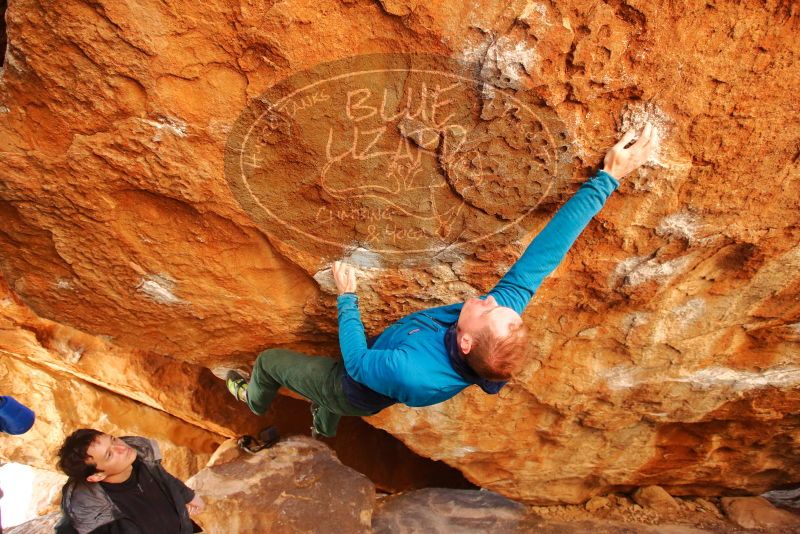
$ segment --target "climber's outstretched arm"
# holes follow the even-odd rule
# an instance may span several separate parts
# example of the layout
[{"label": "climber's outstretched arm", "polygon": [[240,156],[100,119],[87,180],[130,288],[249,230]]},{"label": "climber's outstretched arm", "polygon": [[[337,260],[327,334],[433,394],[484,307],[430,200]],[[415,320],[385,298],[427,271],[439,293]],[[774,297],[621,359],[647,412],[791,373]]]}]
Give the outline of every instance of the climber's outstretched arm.
[{"label": "climber's outstretched arm", "polygon": [[638,140],[632,146],[625,148],[636,136],[636,130],[627,131],[620,140],[605,156],[603,169],[582,185],[576,194],[565,203],[530,244],[520,258],[490,292],[500,306],[507,306],[521,314],[546,276],[550,274],[561,262],[579,235],[594,216],[600,211],[607,199],[619,184],[618,179],[630,173],[648,160],[653,147],[653,128],[649,124],[644,127]]}]

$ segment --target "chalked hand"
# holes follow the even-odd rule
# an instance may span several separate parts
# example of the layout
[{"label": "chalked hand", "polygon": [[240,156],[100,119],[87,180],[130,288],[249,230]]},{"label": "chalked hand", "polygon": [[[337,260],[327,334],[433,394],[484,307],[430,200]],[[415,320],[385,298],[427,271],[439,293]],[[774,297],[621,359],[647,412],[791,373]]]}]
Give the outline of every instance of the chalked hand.
[{"label": "chalked hand", "polygon": [[348,293],[354,293],[357,287],[355,273],[355,268],[341,261],[335,261],[333,267],[333,276],[339,294]]},{"label": "chalked hand", "polygon": [[655,146],[654,141],[655,137],[652,124],[647,123],[642,130],[637,140],[629,147],[626,146],[635,138],[637,132],[633,129],[626,132],[617,144],[614,145],[605,156],[603,170],[618,179],[622,178],[642,165],[647,162]]}]

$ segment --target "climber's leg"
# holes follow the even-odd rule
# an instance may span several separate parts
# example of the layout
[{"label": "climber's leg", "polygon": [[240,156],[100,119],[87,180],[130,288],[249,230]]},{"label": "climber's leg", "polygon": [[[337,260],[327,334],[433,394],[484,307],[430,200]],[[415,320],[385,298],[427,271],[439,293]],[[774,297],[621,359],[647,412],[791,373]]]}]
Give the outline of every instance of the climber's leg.
[{"label": "climber's leg", "polygon": [[341,415],[369,415],[369,413],[352,407],[345,397],[341,384],[343,369],[341,362],[325,357],[317,357],[282,349],[269,349],[259,354],[247,391],[247,402],[252,411],[260,415],[266,412],[281,385],[307,398],[319,407],[314,416],[314,427],[317,432],[326,436],[334,436]]}]

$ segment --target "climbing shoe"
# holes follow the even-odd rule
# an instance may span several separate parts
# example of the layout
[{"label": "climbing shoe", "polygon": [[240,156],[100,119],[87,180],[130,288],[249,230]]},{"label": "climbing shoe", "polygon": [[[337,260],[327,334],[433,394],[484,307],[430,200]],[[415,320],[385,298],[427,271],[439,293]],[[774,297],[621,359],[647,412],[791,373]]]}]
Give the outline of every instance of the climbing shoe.
[{"label": "climbing shoe", "polygon": [[312,424],[310,428],[311,432],[311,437],[318,440],[321,434],[317,430],[315,425],[316,421],[317,414],[320,409],[319,405],[313,402],[312,402],[310,406],[311,413],[312,417]]},{"label": "climbing shoe", "polygon": [[247,403],[247,396],[248,380],[244,378],[241,374],[234,370],[229,370],[226,376],[226,386],[230,393],[239,401]]},{"label": "climbing shoe", "polygon": [[259,451],[273,446],[281,438],[276,427],[272,426],[264,429],[259,432],[258,438],[247,435],[241,436],[237,441],[237,446],[242,450],[249,453],[254,454]]}]

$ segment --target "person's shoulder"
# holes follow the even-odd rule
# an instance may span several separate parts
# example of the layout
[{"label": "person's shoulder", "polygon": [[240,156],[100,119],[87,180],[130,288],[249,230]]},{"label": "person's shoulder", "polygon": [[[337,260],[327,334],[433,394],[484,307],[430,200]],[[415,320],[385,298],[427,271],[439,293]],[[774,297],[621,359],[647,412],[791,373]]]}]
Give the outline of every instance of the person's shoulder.
[{"label": "person's shoulder", "polygon": [[147,462],[160,462],[162,458],[159,445],[155,440],[139,436],[125,436],[120,438],[127,444],[136,450],[138,457]]},{"label": "person's shoulder", "polygon": [[62,496],[67,510],[72,518],[79,517],[88,517],[105,510],[109,507],[109,498],[103,490],[100,484],[89,483],[81,480],[70,479],[64,488]]}]

